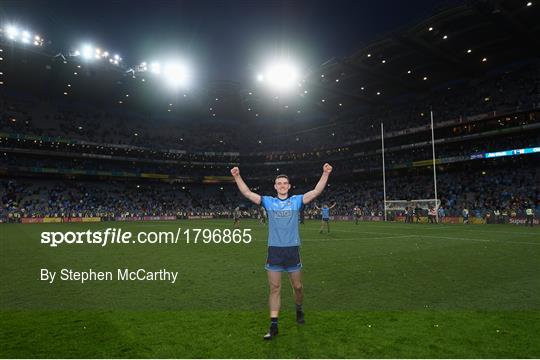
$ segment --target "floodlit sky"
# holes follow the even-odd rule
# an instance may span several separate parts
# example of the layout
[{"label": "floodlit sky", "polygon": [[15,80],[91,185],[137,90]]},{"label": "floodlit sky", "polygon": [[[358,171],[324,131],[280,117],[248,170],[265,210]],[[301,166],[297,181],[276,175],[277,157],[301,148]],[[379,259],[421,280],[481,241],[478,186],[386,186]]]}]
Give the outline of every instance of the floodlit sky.
[{"label": "floodlit sky", "polygon": [[301,69],[316,67],[331,58],[347,56],[378,37],[419,21],[434,13],[438,8],[454,5],[462,1],[419,0],[413,1],[270,1],[264,0],[220,1],[45,1],[4,0],[0,4],[0,17],[3,23],[8,22],[24,26],[52,41],[52,47],[63,52],[74,49],[85,42],[121,55],[127,65],[135,65],[144,61],[163,61],[176,58],[184,59],[195,67],[201,79],[216,80],[250,81],[271,58],[285,57],[298,64]]}]

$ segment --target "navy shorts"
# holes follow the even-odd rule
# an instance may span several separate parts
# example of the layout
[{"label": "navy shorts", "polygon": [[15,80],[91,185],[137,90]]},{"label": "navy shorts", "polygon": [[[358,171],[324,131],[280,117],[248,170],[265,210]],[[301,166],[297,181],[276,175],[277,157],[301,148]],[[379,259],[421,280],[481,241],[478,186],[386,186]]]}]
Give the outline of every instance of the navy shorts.
[{"label": "navy shorts", "polygon": [[302,264],[300,259],[299,246],[286,247],[282,247],[268,246],[268,254],[265,269],[270,271],[281,272],[293,272],[298,271],[302,268]]},{"label": "navy shorts", "polygon": [[328,222],[330,219],[328,218],[324,218],[323,216],[322,221]]}]

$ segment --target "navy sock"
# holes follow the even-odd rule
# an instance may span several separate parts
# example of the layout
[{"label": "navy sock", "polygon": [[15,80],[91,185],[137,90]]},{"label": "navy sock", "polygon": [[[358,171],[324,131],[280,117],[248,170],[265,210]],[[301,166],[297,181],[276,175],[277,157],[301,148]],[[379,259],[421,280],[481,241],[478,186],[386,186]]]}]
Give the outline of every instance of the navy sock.
[{"label": "navy sock", "polygon": [[271,317],[271,326],[273,327],[277,327],[278,325],[278,317]]},{"label": "navy sock", "polygon": [[303,311],[302,306],[302,304],[296,304],[296,311]]}]

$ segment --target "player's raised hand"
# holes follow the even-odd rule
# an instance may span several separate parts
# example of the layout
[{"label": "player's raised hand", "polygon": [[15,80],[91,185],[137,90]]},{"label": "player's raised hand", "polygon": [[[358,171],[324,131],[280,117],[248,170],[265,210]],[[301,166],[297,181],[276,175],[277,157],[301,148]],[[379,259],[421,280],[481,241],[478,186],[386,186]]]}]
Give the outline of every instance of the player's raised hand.
[{"label": "player's raised hand", "polygon": [[330,164],[326,163],[325,163],[323,167],[323,172],[327,174],[330,174],[331,173],[333,168],[332,167]]},{"label": "player's raised hand", "polygon": [[235,167],[231,169],[231,175],[234,177],[238,176],[239,174],[240,176],[240,171],[238,167]]}]

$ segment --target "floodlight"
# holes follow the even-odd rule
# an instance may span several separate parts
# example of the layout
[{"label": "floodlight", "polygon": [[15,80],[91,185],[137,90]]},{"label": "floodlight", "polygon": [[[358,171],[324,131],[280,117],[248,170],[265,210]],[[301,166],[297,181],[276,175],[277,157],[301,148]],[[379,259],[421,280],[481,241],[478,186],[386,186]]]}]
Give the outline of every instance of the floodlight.
[{"label": "floodlight", "polygon": [[270,86],[276,89],[284,90],[292,88],[296,84],[298,83],[299,78],[299,74],[297,68],[293,65],[289,63],[285,62],[278,62],[267,67],[264,73],[258,75],[258,80],[266,83]]},{"label": "floodlight", "polygon": [[15,41],[19,41],[25,44],[33,43],[34,45],[39,46],[43,44],[43,39],[37,35],[34,37],[31,32],[27,30],[23,30],[19,29],[16,25],[8,25],[4,27],[3,31],[6,37],[11,40]]},{"label": "floodlight", "polygon": [[161,73],[161,67],[159,63],[155,62],[150,65],[150,70],[152,73],[159,74]]},{"label": "floodlight", "polygon": [[80,52],[83,58],[87,59],[91,59],[93,56],[94,51],[91,45],[84,45],[82,48],[81,52]]},{"label": "floodlight", "polygon": [[27,31],[23,31],[22,34],[21,39],[23,43],[29,43],[30,41],[31,36],[29,32]]},{"label": "floodlight", "polygon": [[11,25],[6,27],[6,32],[9,39],[15,40],[18,35],[19,35],[19,31],[17,28],[17,27]]},{"label": "floodlight", "polygon": [[177,62],[172,62],[165,65],[163,73],[167,82],[174,87],[183,86],[187,85],[189,73],[187,68],[184,64]]}]

